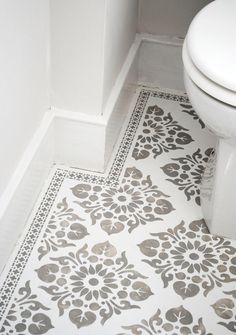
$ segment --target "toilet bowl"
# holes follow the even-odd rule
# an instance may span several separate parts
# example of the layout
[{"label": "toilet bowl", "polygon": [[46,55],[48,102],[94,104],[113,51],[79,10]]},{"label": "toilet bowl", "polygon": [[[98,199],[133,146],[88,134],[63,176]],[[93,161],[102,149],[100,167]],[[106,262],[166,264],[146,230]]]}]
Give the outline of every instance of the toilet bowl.
[{"label": "toilet bowl", "polygon": [[214,152],[208,161],[202,181],[201,190],[201,203],[204,217],[210,232],[214,234],[234,239],[236,239],[236,42],[236,25],[235,21],[236,5],[236,0],[215,0],[200,11],[193,20],[190,26],[184,42],[183,51],[184,75],[185,87],[190,100],[196,112],[206,125],[217,137],[217,144]]}]

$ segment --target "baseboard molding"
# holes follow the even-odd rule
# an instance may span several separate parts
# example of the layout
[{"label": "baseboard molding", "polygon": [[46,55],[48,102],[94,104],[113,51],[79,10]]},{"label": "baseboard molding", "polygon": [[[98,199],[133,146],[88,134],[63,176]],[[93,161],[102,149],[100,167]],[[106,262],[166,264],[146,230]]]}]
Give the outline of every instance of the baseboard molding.
[{"label": "baseboard molding", "polygon": [[0,273],[9,257],[18,239],[22,232],[39,194],[48,175],[51,167],[54,161],[54,117],[51,113],[47,112],[41,124],[35,133],[32,139],[24,153],[5,191],[0,198],[0,227],[1,231],[0,238]]},{"label": "baseboard molding", "polygon": [[82,113],[61,110],[54,108],[52,109],[55,116],[55,161],[59,164],[64,164],[73,167],[79,167],[82,169],[99,172],[104,172],[108,161],[119,134],[125,116],[132,100],[133,95],[137,87],[138,79],[138,54],[142,40],[141,36],[137,35],[136,39],[131,47],[123,66],[118,76],[115,84],[108,99],[107,103],[102,114],[98,116],[87,116]]},{"label": "baseboard molding", "polygon": [[[171,40],[169,38],[157,37],[145,34],[137,36],[129,52],[111,93],[102,115],[98,116],[88,116],[82,113],[60,110],[53,108],[47,112],[41,124],[24,154],[4,193],[0,199],[0,273],[10,255],[31,213],[40,191],[53,163],[55,163],[97,172],[104,172],[117,139],[124,119],[131,103],[134,93],[146,73],[145,81],[152,81],[156,86],[155,78],[162,78],[166,72],[161,72],[158,66],[154,66],[156,62],[156,53],[160,45],[168,45],[172,47],[178,47],[178,58],[181,41]],[[149,55],[150,67],[143,59],[145,52]],[[174,80],[176,72],[172,70],[167,80]],[[149,49],[150,45],[156,51],[151,55]],[[179,90],[180,85],[174,89]],[[154,71],[155,79],[152,71]]]},{"label": "baseboard molding", "polygon": [[116,141],[126,113],[137,85],[138,75],[138,52],[142,39],[138,36],[132,46],[115,84],[103,114],[99,116],[88,116],[81,113],[60,110],[53,108],[46,113],[44,118],[25,151],[5,191],[0,198],[0,226],[1,230],[0,239],[0,274],[3,269],[12,252],[17,241],[22,233],[36,201],[53,164],[55,163],[92,171],[104,172],[108,160]]}]

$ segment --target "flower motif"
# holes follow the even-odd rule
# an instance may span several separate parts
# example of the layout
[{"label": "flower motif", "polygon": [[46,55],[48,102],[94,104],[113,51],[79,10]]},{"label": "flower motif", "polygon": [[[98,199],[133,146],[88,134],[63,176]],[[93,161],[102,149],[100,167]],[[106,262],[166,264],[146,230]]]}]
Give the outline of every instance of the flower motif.
[{"label": "flower motif", "polygon": [[128,333],[121,333],[117,335],[141,334],[146,335],[166,334],[172,335],[176,334],[183,335],[190,334],[209,335],[213,334],[207,333],[201,317],[198,321],[198,323],[194,323],[193,317],[191,313],[182,306],[177,307],[169,309],[165,314],[165,316],[163,316],[160,309],[148,320],[143,320],[139,323],[129,326],[123,326],[122,328],[128,331]]},{"label": "flower motif", "polygon": [[94,186],[86,184],[79,184],[72,188],[73,195],[83,201],[74,201],[85,210],[85,213],[89,213],[93,224],[100,223],[102,229],[109,235],[119,233],[124,230],[126,225],[129,227],[128,231],[131,232],[141,224],[144,225],[150,222],[154,222],[158,220],[162,220],[161,216],[168,214],[174,209],[171,203],[167,200],[168,196],[161,192],[157,186],[153,185],[149,175],[145,180],[141,171],[134,167],[126,169],[122,183],[118,188],[110,188],[106,187],[104,191],[100,186]]},{"label": "flower motif", "polygon": [[177,121],[174,121],[170,113],[165,112],[165,111],[156,105],[148,107],[144,120],[142,128],[142,133],[138,135],[137,142],[133,151],[132,155],[136,160],[148,158],[152,153],[154,158],[165,152],[168,152],[172,150],[183,149],[183,146],[193,142],[192,137],[187,133],[188,129],[185,128],[177,123]]},{"label": "flower motif", "polygon": [[200,241],[196,240],[192,243],[191,241],[186,242],[182,241],[176,246],[175,244],[171,252],[171,256],[173,260],[173,265],[182,267],[180,269],[186,269],[188,273],[203,272],[208,272],[210,268],[217,264],[217,260],[214,257],[214,250],[206,244],[202,244]]},{"label": "flower motif", "polygon": [[85,296],[85,300],[89,301],[93,299],[93,298],[97,300],[100,298],[104,299],[108,299],[110,295],[113,294],[112,290],[118,288],[118,285],[116,284],[117,278],[115,278],[115,273],[110,271],[106,267],[105,269],[103,264],[97,264],[96,266],[90,265],[89,268],[83,267],[80,268],[80,272],[76,271],[76,275],[71,276],[70,279],[73,280],[72,285],[75,287],[71,290],[76,293],[80,292],[81,297]]},{"label": "flower motif", "polygon": [[69,207],[66,197],[63,200],[57,204],[57,209],[53,213],[46,228],[43,238],[42,244],[38,249],[39,257],[39,261],[50,252],[56,251],[61,248],[67,248],[65,247],[75,246],[74,242],[82,239],[88,235],[87,228],[81,224],[84,220],[79,217],[75,212],[74,214],[74,209]]},{"label": "flower motif", "polygon": [[116,248],[107,241],[93,246],[90,253],[87,245],[73,253],[69,252],[66,256],[55,258],[50,258],[51,262],[42,266],[36,270],[38,277],[47,286],[43,285],[40,287],[51,296],[51,301],[57,304],[60,317],[67,311],[69,316],[70,321],[75,324],[78,329],[89,325],[95,322],[99,316],[103,325],[114,313],[119,314],[124,310],[136,308],[140,308],[139,304],[150,297],[153,293],[147,284],[142,280],[147,278],[135,270],[133,265],[129,264],[124,251],[118,258]]},{"label": "flower motif", "polygon": [[208,160],[211,154],[213,154],[213,149],[209,148],[203,154],[200,149],[199,149],[191,155],[186,155],[185,157],[177,158],[173,158],[174,163],[169,163],[162,167],[161,168],[165,174],[170,178],[165,179],[171,182],[176,185],[177,185],[179,190],[184,191],[185,196],[186,196],[188,201],[193,198],[198,206],[200,204],[200,185],[205,168]]},{"label": "flower motif", "polygon": [[155,270],[156,274],[160,274],[164,284],[164,288],[168,286],[170,282],[173,282],[173,287],[176,293],[184,299],[192,297],[198,294],[202,290],[205,296],[213,289],[215,285],[220,286],[223,284],[236,281],[236,277],[235,254],[236,250],[229,241],[220,237],[213,236],[209,234],[203,220],[199,221],[193,221],[189,226],[188,230],[183,221],[173,229],[168,229],[167,232],[151,234],[157,238],[143,241],[139,246],[140,250],[147,258],[142,261],[152,266]]},{"label": "flower motif", "polygon": [[117,190],[113,189],[107,190],[103,193],[102,192],[102,196],[101,200],[104,207],[108,209],[115,214],[125,214],[129,212],[134,214],[137,209],[144,204],[142,194],[140,191],[136,190],[130,185],[123,185],[125,186],[121,187]]},{"label": "flower motif", "polygon": [[14,330],[14,334],[30,334],[34,335],[35,334],[39,335],[48,333],[52,328],[54,328],[48,315],[49,308],[46,307],[41,303],[37,300],[37,295],[32,294],[30,286],[30,281],[25,282],[25,286],[19,289],[19,297],[15,299],[2,326],[0,330],[0,334],[13,334],[13,328]]}]

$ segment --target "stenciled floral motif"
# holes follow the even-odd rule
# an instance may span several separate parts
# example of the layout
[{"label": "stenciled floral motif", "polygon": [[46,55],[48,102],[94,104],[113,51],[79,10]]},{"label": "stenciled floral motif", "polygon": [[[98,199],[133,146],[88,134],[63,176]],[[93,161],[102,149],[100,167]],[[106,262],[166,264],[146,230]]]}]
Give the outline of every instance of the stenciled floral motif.
[{"label": "stenciled floral motif", "polygon": [[76,325],[78,329],[93,324],[99,317],[102,325],[115,314],[119,314],[124,310],[136,308],[140,308],[139,304],[153,294],[150,288],[143,280],[147,278],[135,270],[133,265],[129,264],[124,251],[118,258],[116,248],[107,241],[93,246],[90,253],[87,244],[76,252],[71,252],[66,256],[55,258],[50,258],[51,263],[43,265],[36,271],[40,280],[48,286],[39,286],[50,295],[53,302],[57,303],[60,317],[66,312],[68,312],[70,321]]},{"label": "stenciled floral motif", "polygon": [[199,123],[202,129],[206,127],[205,126],[204,122],[200,119],[198,115],[193,108],[191,104],[183,103],[185,104],[181,103],[180,102],[180,106],[184,108],[182,111],[183,112],[188,114],[193,117],[193,120],[197,120]]},{"label": "stenciled floral motif", "polygon": [[[236,332],[236,290],[232,290],[234,291],[224,292],[226,296],[225,298],[220,299],[215,303],[212,306],[215,312],[223,321],[218,322],[219,325],[221,325],[226,328],[230,331],[235,334]],[[236,267],[236,256],[234,259],[234,264]]]},{"label": "stenciled floral motif", "polygon": [[46,228],[45,232],[43,236],[42,245],[38,248],[39,256],[39,261],[46,255],[50,252],[56,251],[60,248],[75,246],[75,242],[82,239],[89,234],[86,227],[80,223],[84,221],[75,213],[73,208],[69,208],[66,198],[63,198],[62,202],[57,204],[57,209],[53,213]]},{"label": "stenciled floral motif", "polygon": [[52,328],[54,328],[48,315],[49,308],[45,307],[41,302],[39,302],[36,294],[32,294],[30,286],[30,281],[27,281],[24,287],[20,288],[18,293],[19,297],[15,298],[13,303],[8,313],[0,331],[1,334],[7,335],[14,334],[25,335],[30,334],[35,335],[39,335],[48,333]]},{"label": "stenciled floral motif", "polygon": [[172,150],[183,149],[183,145],[184,146],[194,141],[188,133],[189,130],[178,124],[178,122],[173,119],[170,113],[165,111],[156,105],[148,107],[148,108],[144,118],[142,129],[142,133],[138,135],[137,142],[131,156],[137,160],[144,159],[151,155],[155,158],[163,153],[166,153]]},{"label": "stenciled floral motif", "polygon": [[216,286],[220,287],[224,284],[236,281],[236,268],[235,264],[236,258],[235,256],[236,250],[231,244],[230,240],[215,236],[210,235],[203,220],[191,222],[188,228],[183,221],[173,229],[169,229],[165,232],[151,234],[156,239],[148,239],[139,244],[140,251],[149,258],[142,260],[154,268],[156,274],[160,275],[165,288],[172,282],[174,291],[184,299],[196,296],[201,290],[205,296]]},{"label": "stenciled floral motif", "polygon": [[85,213],[89,213],[93,224],[100,223],[102,229],[109,235],[119,233],[124,230],[126,226],[129,227],[128,231],[131,232],[141,224],[144,225],[150,222],[154,222],[157,220],[162,220],[162,216],[170,213],[174,209],[171,203],[167,200],[168,196],[161,192],[157,186],[153,185],[149,175],[144,179],[141,171],[134,167],[132,168],[127,168],[121,184],[118,188],[112,188],[97,186],[86,184],[79,184],[72,188],[73,194],[82,201],[74,201],[85,210]]},{"label": "stenciled floral motif", "polygon": [[213,149],[209,148],[204,153],[199,149],[191,155],[186,155],[185,157],[177,158],[172,158],[173,163],[169,163],[162,167],[161,168],[165,174],[170,178],[165,179],[171,182],[176,185],[177,185],[179,190],[183,191],[186,196],[188,201],[191,199],[195,200],[196,204],[200,205],[200,185],[201,181],[204,171],[205,167],[210,155],[213,153]]},{"label": "stenciled floral motif", "polygon": [[121,327],[129,332],[117,334],[118,335],[128,335],[132,334],[137,335],[153,335],[160,334],[178,335],[176,334],[183,335],[197,334],[202,335],[214,335],[210,333],[207,333],[202,318],[199,318],[198,322],[194,323],[193,317],[191,313],[186,309],[182,306],[177,307],[169,309],[165,314],[165,316],[163,316],[160,309],[148,320],[143,319],[140,323]]}]

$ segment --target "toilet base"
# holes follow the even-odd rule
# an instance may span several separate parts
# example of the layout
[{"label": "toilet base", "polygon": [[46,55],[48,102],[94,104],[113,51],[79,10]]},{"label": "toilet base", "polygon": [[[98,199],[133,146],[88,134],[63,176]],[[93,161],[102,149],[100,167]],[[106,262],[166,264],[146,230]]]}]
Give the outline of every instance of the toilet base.
[{"label": "toilet base", "polygon": [[210,232],[210,233],[233,239],[236,239],[236,139],[228,139],[220,138],[218,141],[217,147],[210,157],[207,164],[203,177],[201,187],[201,203],[204,217]]}]

